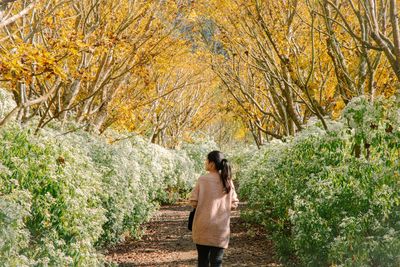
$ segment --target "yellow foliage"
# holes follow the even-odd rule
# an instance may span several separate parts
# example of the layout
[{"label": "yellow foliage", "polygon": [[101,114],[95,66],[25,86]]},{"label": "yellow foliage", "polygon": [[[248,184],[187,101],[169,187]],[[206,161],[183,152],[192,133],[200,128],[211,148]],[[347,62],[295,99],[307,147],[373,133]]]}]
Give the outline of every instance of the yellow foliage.
[{"label": "yellow foliage", "polygon": [[332,117],[336,119],[340,117],[341,113],[345,106],[345,104],[342,98],[340,98],[335,102],[334,107],[332,113]]},{"label": "yellow foliage", "polygon": [[[95,122],[96,111],[106,107],[107,119],[115,129],[134,131],[144,134],[167,146],[174,146],[180,140],[189,140],[191,133],[204,129],[214,129],[221,125],[233,128],[223,130],[237,139],[247,139],[249,130],[261,135],[270,130],[279,135],[293,134],[316,111],[336,119],[349,99],[359,94],[392,96],[395,92],[396,76],[381,51],[370,49],[366,52],[370,64],[377,60],[376,68],[370,74],[363,60],[359,41],[342,28],[344,19],[357,35],[361,33],[358,20],[352,11],[341,5],[342,16],[336,15],[330,30],[321,5],[311,1],[208,0],[184,1],[168,1],[125,0],[103,1],[80,0],[58,1],[42,1],[26,16],[9,25],[0,34],[0,84],[13,91],[18,83],[30,84],[28,96],[38,96],[56,85],[60,87],[57,105],[46,103],[57,118],[59,110],[73,104],[72,113],[77,114],[77,121]],[[21,10],[23,1],[17,1],[9,12]],[[220,114],[227,114],[227,124],[221,123]],[[79,84],[79,90],[72,92],[72,84]],[[329,42],[337,43],[337,47],[330,46]]]}]

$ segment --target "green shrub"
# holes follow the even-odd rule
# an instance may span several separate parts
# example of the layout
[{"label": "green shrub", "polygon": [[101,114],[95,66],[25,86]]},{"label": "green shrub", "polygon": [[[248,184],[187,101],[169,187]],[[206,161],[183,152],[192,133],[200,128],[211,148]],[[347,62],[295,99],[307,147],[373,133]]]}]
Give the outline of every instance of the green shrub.
[{"label": "green shrub", "polygon": [[280,257],[290,264],[294,258],[297,265],[310,266],[327,266],[332,265],[355,266],[391,266],[400,264],[399,254],[400,248],[400,169],[399,160],[400,136],[398,107],[391,101],[379,100],[371,104],[363,98],[357,98],[345,109],[342,123],[329,123],[332,130],[326,133],[319,128],[317,124],[311,125],[302,133],[286,143],[277,142],[268,145],[248,160],[249,164],[240,173],[240,195],[248,200],[248,210],[243,214],[244,218],[266,226],[275,242]]},{"label": "green shrub", "polygon": [[[0,196],[0,263],[4,266],[29,266],[34,262],[20,252],[27,249],[29,244],[30,235],[24,224],[24,219],[29,215],[31,199],[30,193],[25,190],[14,190],[12,193],[5,196]],[[0,175],[4,175],[9,170],[0,164]],[[0,187],[4,187],[2,183]]]},{"label": "green shrub", "polygon": [[[52,123],[35,136],[31,132],[32,127],[28,125],[23,127],[11,124],[0,130],[0,262],[5,265],[24,266],[40,265],[61,266],[73,265],[82,266],[94,266],[103,264],[104,258],[96,249],[122,242],[127,235],[137,237],[141,235],[140,226],[149,219],[160,203],[171,203],[186,195],[193,185],[198,175],[194,166],[199,165],[189,158],[184,150],[169,150],[146,142],[139,137],[123,138],[118,142],[110,144],[106,138],[95,136],[83,131],[77,131],[63,135],[59,123]],[[66,125],[65,131],[73,129],[76,125]],[[120,137],[116,132],[108,135]]]},{"label": "green shrub", "polygon": [[[12,227],[21,239],[26,240],[26,234],[29,230],[28,246],[23,248],[10,248],[5,245],[1,247],[16,255],[30,259],[39,265],[58,265],[81,264],[96,265],[101,261],[94,248],[94,244],[102,232],[101,226],[105,222],[104,211],[101,205],[99,194],[101,190],[100,176],[91,162],[86,156],[61,147],[53,139],[35,138],[27,131],[14,126],[0,130],[0,162],[9,171],[1,174],[1,199],[6,200],[21,190],[31,197],[23,201],[19,200],[19,205],[30,207],[29,212],[19,214],[19,218]],[[18,203],[9,203],[16,206]]]}]

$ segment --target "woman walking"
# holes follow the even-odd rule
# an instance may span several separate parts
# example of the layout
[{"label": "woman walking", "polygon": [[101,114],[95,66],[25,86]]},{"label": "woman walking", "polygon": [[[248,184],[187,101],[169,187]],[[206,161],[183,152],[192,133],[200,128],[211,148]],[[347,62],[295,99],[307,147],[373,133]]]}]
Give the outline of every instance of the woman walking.
[{"label": "woman walking", "polygon": [[190,203],[196,210],[193,221],[192,236],[193,241],[196,245],[198,253],[198,267],[204,267],[212,266],[213,267],[222,266],[222,261],[224,250],[228,247],[230,232],[230,211],[238,206],[239,201],[232,181],[230,165],[228,161],[220,151],[212,151],[207,156],[205,163],[205,167],[208,172],[206,175],[199,177],[191,194]]}]

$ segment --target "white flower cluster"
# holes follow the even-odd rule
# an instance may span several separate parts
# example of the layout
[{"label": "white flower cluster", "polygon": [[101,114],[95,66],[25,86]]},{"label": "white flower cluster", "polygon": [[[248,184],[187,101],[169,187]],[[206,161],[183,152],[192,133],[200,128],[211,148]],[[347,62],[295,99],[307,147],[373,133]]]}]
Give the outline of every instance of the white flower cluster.
[{"label": "white flower cluster", "polygon": [[4,118],[12,109],[16,107],[16,105],[15,101],[14,101],[11,93],[5,90],[0,88],[0,120]]},{"label": "white flower cluster", "polygon": [[[112,245],[123,240],[127,235],[136,236],[140,234],[140,226],[148,220],[160,203],[172,202],[186,196],[201,171],[195,167],[203,166],[206,144],[197,152],[194,146],[187,150],[169,150],[147,142],[139,137],[125,137],[113,132],[112,134],[122,140],[111,144],[106,138],[91,135],[84,130],[62,135],[59,123],[54,122],[34,136],[28,124],[25,129],[17,125],[9,124],[0,131],[0,261],[15,266],[33,265],[54,266],[95,266],[102,263],[102,255],[96,252],[96,248]],[[64,132],[77,126],[72,124],[65,127]],[[30,196],[30,198],[19,197],[22,193]],[[13,255],[14,261],[8,261],[9,255]],[[194,161],[202,159],[200,163]]]}]

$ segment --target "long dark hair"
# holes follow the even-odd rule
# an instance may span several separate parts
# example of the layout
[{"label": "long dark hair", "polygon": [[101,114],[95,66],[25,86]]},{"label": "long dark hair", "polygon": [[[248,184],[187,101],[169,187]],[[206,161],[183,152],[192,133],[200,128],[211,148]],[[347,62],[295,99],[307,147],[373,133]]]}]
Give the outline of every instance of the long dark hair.
[{"label": "long dark hair", "polygon": [[224,156],[222,152],[216,150],[211,152],[207,155],[208,162],[214,162],[215,165],[218,171],[220,171],[220,175],[222,183],[226,193],[229,193],[231,189],[231,185],[230,181],[232,178],[232,174],[231,167],[228,161]]}]

